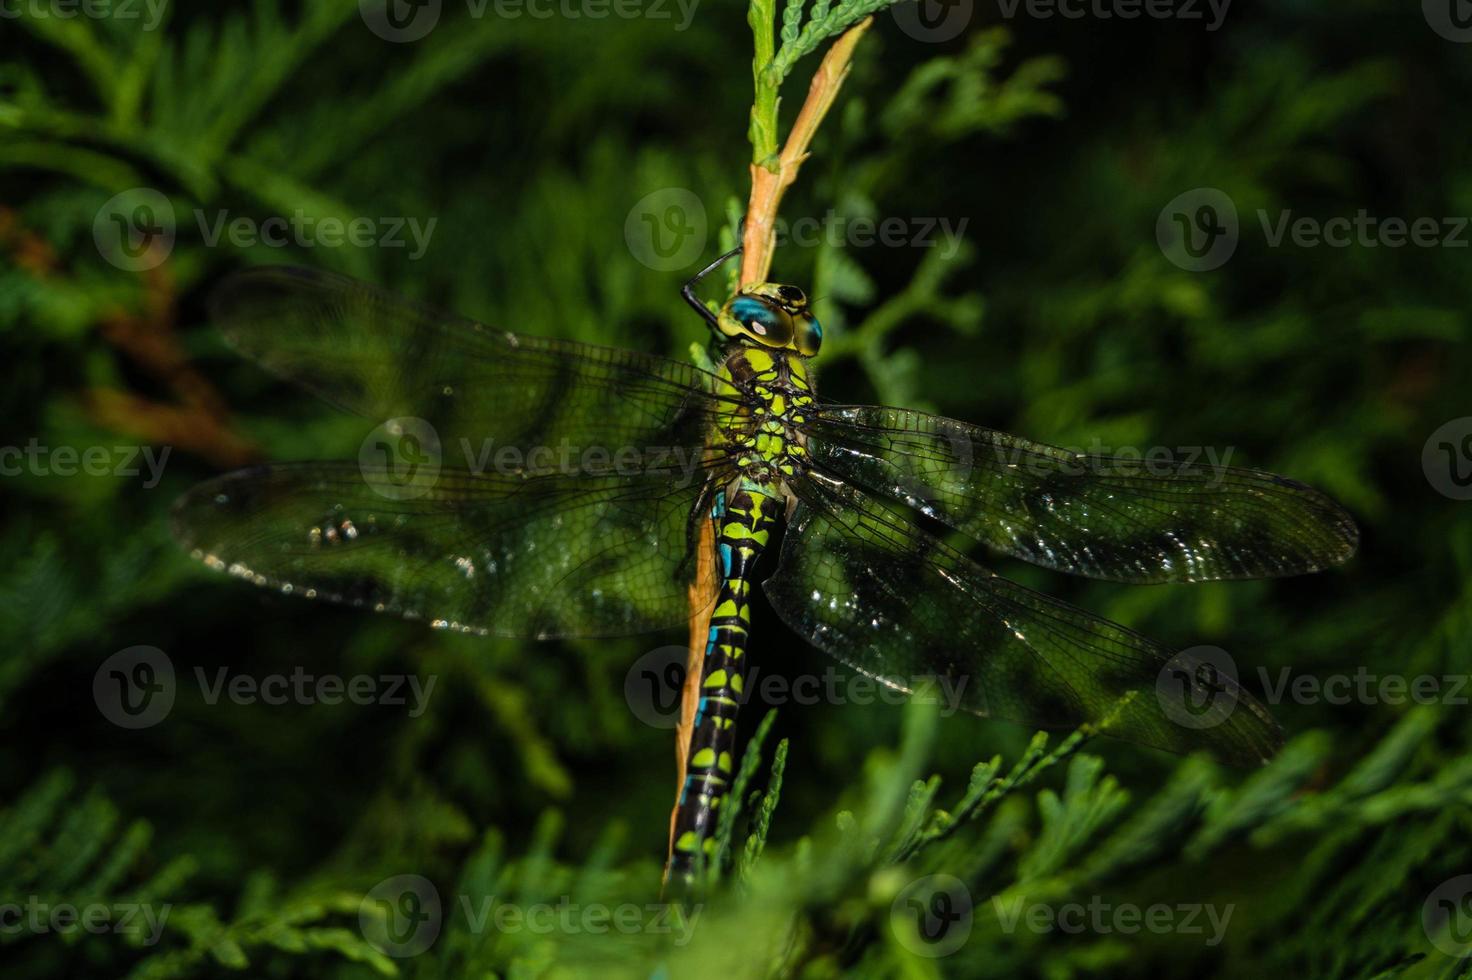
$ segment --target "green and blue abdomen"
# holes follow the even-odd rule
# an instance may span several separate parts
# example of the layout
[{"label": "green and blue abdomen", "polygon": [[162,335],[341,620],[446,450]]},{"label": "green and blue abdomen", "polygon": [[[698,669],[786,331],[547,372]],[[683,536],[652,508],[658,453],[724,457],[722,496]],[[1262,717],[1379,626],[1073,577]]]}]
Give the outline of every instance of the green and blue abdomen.
[{"label": "green and blue abdomen", "polygon": [[716,547],[721,576],[709,627],[685,780],[680,796],[672,857],[672,871],[688,873],[698,862],[711,856],[719,813],[734,776],[735,722],[744,693],[745,661],[750,625],[750,596],[755,565],[769,541],[782,509],[780,499],[767,493],[765,488],[742,485],[733,492],[720,491],[712,516],[716,524]]},{"label": "green and blue abdomen", "polygon": [[781,482],[805,462],[804,449],[794,427],[812,400],[801,360],[745,347],[734,352],[723,364],[720,381],[736,396],[730,416],[719,424],[711,439],[734,450],[739,473],[717,494],[713,512],[719,585],[710,621],[685,780],[678,803],[670,872],[687,879],[701,861],[711,858],[719,813],[735,774],[735,721],[743,696],[750,623],[750,601],[756,565],[786,509],[786,493]]}]

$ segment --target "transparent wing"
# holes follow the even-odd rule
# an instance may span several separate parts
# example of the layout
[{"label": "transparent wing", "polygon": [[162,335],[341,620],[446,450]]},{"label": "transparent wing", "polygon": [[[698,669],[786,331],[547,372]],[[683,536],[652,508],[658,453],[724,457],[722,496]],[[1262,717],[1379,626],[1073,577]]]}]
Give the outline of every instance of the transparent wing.
[{"label": "transparent wing", "polygon": [[212,316],[234,346],[272,371],[384,427],[364,443],[358,462],[265,466],[229,474],[193,489],[174,508],[174,532],[194,554],[214,567],[293,593],[425,619],[442,626],[516,636],[605,635],[636,632],[685,621],[688,531],[717,454],[703,447],[709,419],[719,405],[707,373],[675,361],[626,351],[514,335],[414,304],[361,282],[324,273],[275,266],[226,279],[211,297]]},{"label": "transparent wing", "polygon": [[691,517],[701,500],[702,486],[677,475],[658,472],[553,474],[537,477],[427,470],[408,482],[400,470],[349,463],[309,463],[260,466],[228,474],[195,487],[174,506],[174,533],[196,557],[215,568],[284,592],[426,620],[445,628],[512,636],[619,635],[679,624],[688,617],[686,586],[693,574],[688,539]]},{"label": "transparent wing", "polygon": [[1232,764],[1255,765],[1270,757],[1281,743],[1281,732],[1265,709],[1228,678],[1126,629],[1000,578],[907,522],[901,514],[840,483],[812,474],[792,486],[800,501],[782,547],[779,568],[764,587],[776,611],[793,630],[844,663],[897,688],[911,692],[928,683],[945,703],[982,715],[1045,727],[1070,727],[1091,722],[1112,736],[1179,753],[1206,748]]},{"label": "transparent wing", "polygon": [[1088,577],[1138,583],[1185,582],[1282,576],[1320,570],[1346,561],[1356,551],[1359,533],[1351,517],[1327,496],[1301,483],[1264,472],[1190,462],[1087,456],[925,413],[872,406],[823,405],[810,417],[808,452],[819,469],[846,482],[910,506],[1002,552],[1045,567]]},{"label": "transparent wing", "polygon": [[710,413],[718,405],[709,374],[687,364],[641,353],[495,331],[474,321],[433,310],[361,282],[329,273],[273,266],[238,274],[223,281],[210,298],[211,316],[233,346],[268,369],[344,409],[378,422],[406,417],[425,421],[449,457],[477,459],[502,447],[561,458],[663,450],[698,455]]}]

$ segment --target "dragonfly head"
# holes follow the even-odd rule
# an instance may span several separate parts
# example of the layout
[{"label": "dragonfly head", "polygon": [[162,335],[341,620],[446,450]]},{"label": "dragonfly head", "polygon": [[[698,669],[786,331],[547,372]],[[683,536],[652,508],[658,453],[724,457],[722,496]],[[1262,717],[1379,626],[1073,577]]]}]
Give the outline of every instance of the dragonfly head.
[{"label": "dragonfly head", "polygon": [[806,357],[816,356],[822,343],[822,327],[810,310],[805,293],[796,287],[772,283],[759,283],[744,287],[724,305],[718,317],[717,327],[727,337],[747,340],[766,347],[793,350]]}]

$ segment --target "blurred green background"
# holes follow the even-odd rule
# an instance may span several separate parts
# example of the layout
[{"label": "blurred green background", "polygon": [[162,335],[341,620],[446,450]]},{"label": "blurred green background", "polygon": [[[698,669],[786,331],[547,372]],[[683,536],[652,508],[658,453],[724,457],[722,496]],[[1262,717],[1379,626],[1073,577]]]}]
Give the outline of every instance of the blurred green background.
[{"label": "blurred green background", "polygon": [[[256,590],[191,564],[168,537],[168,505],[194,482],[255,459],[353,458],[362,427],[231,353],[205,318],[202,299],[219,276],[251,264],[288,262],[345,272],[504,328],[684,357],[705,335],[677,288],[716,249],[748,189],[752,38],[735,0],[599,5],[276,3],[67,5],[63,0],[0,0],[0,446],[15,448],[0,484],[0,963],[5,977],[732,976],[1465,976],[1472,927],[1472,747],[1465,681],[1472,657],[1472,359],[1469,355],[1472,35],[1460,0],[1397,5],[1277,0],[1219,9],[1185,0],[1130,19],[1128,1],[1068,6],[962,0],[882,11],[782,213],[794,225],[773,275],[810,286],[829,337],[818,365],[826,397],[919,407],[1080,450],[1204,447],[1324,488],[1361,522],[1362,551],[1347,567],[1303,580],[1149,588],[1077,581],[999,560],[996,569],[1180,648],[1207,643],[1229,651],[1247,685],[1369,675],[1371,696],[1285,696],[1272,708],[1291,739],[1278,763],[1251,775],[1101,739],[1040,761],[1022,728],[883,703],[782,705],[771,727],[733,840],[741,869],[704,903],[691,934],[654,922],[674,773],[671,732],[640,721],[623,694],[631,665],[681,632],[614,641],[534,643],[464,638]],[[417,718],[403,705],[237,703],[200,687],[224,667],[231,677],[405,675],[435,686]],[[168,716],[130,730],[99,711],[93,680],[109,656],[143,644],[167,654],[178,684]],[[442,904],[433,945],[410,956],[373,933],[373,889],[404,873],[431,881]],[[976,818],[900,863],[916,827],[958,804],[978,762],[1034,759],[1024,778],[993,785]],[[486,925],[487,903],[640,909],[633,929]],[[755,664],[772,675],[821,675],[830,663],[760,613]],[[1018,926],[1009,909],[1176,909],[1160,930],[1108,916],[1077,929]],[[105,909],[95,931],[27,917],[37,908]],[[1383,695],[1379,678],[1436,680],[1429,705]],[[317,228],[279,246],[249,239],[270,218]],[[368,219],[367,244],[332,244],[322,220]],[[946,928],[927,936],[906,913],[916,888]],[[785,86],[785,126],[818,60],[808,56]],[[162,464],[158,479],[118,472],[143,447]],[[65,474],[93,446],[102,475]],[[137,910],[168,913],[155,936]],[[1208,911],[1231,919],[1214,943]]]}]

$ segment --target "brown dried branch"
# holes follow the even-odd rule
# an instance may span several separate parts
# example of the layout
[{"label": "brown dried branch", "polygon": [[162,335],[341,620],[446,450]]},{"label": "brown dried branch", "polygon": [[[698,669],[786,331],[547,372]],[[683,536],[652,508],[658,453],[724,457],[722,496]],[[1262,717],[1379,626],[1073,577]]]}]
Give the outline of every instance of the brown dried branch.
[{"label": "brown dried branch", "polygon": [[743,248],[740,281],[742,285],[764,281],[770,268],[775,241],[776,217],[783,193],[796,179],[801,165],[809,155],[809,147],[823,119],[833,104],[850,70],[854,50],[865,32],[872,26],[872,18],[865,18],[838,38],[826,54],[812,80],[806,100],[795,121],[774,170],[760,163],[751,164],[752,185],[743,234]]}]

